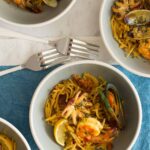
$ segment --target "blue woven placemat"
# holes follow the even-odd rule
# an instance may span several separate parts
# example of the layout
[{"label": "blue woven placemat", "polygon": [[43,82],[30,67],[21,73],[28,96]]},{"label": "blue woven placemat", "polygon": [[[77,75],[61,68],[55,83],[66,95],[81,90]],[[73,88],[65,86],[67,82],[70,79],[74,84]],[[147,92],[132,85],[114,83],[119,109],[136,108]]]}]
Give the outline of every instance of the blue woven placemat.
[{"label": "blue woven placemat", "polygon": [[[29,108],[30,102],[33,94],[40,81],[51,71],[55,68],[48,69],[50,70],[39,72],[34,72],[27,70],[25,70],[13,73],[6,76],[0,77],[0,117],[1,117],[7,120],[17,127],[22,133],[30,144],[32,150],[38,150],[38,149],[32,137],[29,126],[29,116],[28,118]],[[143,112],[143,120],[142,127],[139,138],[133,148],[133,150],[150,150],[150,79],[148,79],[141,77],[135,75],[127,71],[121,67],[119,66],[115,66],[125,74],[126,74],[135,86],[140,96]],[[10,67],[0,67],[0,70],[6,69]]]}]

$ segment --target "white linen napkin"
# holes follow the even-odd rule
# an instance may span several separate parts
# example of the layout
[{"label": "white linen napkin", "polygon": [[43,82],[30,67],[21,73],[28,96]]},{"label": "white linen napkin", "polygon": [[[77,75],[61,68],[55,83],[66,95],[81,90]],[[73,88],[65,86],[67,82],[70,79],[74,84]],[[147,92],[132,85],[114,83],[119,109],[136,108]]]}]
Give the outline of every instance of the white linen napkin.
[{"label": "white linen napkin", "polygon": [[[11,31],[6,30],[4,29],[0,29],[0,66],[7,66],[23,64],[30,56],[38,52],[43,51],[51,47],[50,45],[32,41],[26,40],[25,40],[21,37],[22,38],[12,38],[12,37],[14,33]],[[116,63],[114,60],[107,51],[100,37],[86,37],[78,38],[77,36],[77,38],[94,44],[95,43],[100,45],[99,55],[98,60],[103,61],[110,64],[114,64]],[[54,40],[54,38],[49,38],[50,40]],[[19,37],[19,33],[18,32],[18,37]]]}]

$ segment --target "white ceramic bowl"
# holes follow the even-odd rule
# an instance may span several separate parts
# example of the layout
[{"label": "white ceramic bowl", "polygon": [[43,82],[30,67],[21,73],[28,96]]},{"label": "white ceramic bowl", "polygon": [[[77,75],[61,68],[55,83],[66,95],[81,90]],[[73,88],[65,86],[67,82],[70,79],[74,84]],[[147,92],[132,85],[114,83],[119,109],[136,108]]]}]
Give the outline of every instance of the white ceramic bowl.
[{"label": "white ceramic bowl", "polygon": [[10,24],[19,26],[28,27],[35,27],[45,25],[54,21],[60,18],[70,10],[74,4],[75,4],[76,0],[61,0],[59,3],[58,7],[54,8],[52,8],[45,6],[42,13],[37,14],[29,12],[29,11],[18,8],[15,6],[11,4],[8,4],[5,0],[1,0],[0,5],[0,20],[1,20]]},{"label": "white ceramic bowl", "polygon": [[102,38],[109,52],[116,61],[125,68],[135,74],[146,77],[150,77],[150,62],[146,61],[147,60],[139,59],[135,58],[125,57],[125,55],[124,51],[120,48],[119,47],[118,43],[116,41],[113,37],[110,22],[111,14],[111,8],[113,4],[114,0],[103,0],[102,5],[100,11],[100,16],[99,21]]},{"label": "white ceramic bowl", "polygon": [[57,83],[63,80],[68,78],[73,74],[80,74],[84,72],[89,72],[97,76],[100,75],[104,77],[107,81],[111,82],[116,85],[116,86],[119,90],[120,93],[125,100],[125,108],[126,122],[126,126],[125,130],[122,131],[117,139],[114,144],[114,150],[122,150],[131,149],[137,138],[141,127],[142,113],[140,101],[138,94],[132,84],[126,76],[118,70],[112,66],[109,65],[98,61],[92,61],[89,60],[85,61],[79,61],[64,65],[56,69],[47,75],[39,85],[34,94],[32,100],[30,107],[30,112],[29,116],[30,120],[30,126],[33,137],[40,150],[52,149],[55,150],[60,150],[60,148],[55,141],[53,137],[53,129],[44,122],[44,107],[45,101],[48,95],[48,94]]},{"label": "white ceramic bowl", "polygon": [[12,124],[5,120],[1,118],[0,119],[0,133],[4,133],[3,132],[15,141],[17,146],[17,150],[31,150],[31,149],[29,145],[24,137],[17,128],[12,125]]}]

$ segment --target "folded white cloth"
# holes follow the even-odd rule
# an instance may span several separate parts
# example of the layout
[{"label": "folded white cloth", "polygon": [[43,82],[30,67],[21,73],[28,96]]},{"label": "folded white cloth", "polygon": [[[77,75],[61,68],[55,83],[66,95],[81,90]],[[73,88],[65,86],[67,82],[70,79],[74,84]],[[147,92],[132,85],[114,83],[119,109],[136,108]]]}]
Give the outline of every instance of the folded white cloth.
[{"label": "folded white cloth", "polygon": [[[43,51],[49,48],[51,48],[51,46],[47,44],[45,44],[38,42],[26,40],[22,39],[24,38],[22,34],[11,31],[1,28],[0,29],[0,66],[7,66],[23,64],[30,56],[38,52]],[[100,45],[99,56],[97,59],[105,62],[111,64],[115,64],[115,62],[107,51],[100,37],[83,37],[81,38],[77,37],[75,38],[81,39],[90,43],[97,44],[99,44]],[[47,38],[50,40],[54,40],[54,38]],[[11,38],[15,36],[19,38]]]},{"label": "folded white cloth", "polygon": [[[0,38],[0,66],[8,66],[21,64],[25,62],[30,56],[36,53],[47,49],[51,47],[49,45],[37,42],[30,41],[26,40],[19,39],[7,38]],[[101,47],[100,46],[99,56],[99,60],[103,61],[107,63],[114,64],[115,62],[111,57],[104,46],[102,42],[100,42],[100,39],[96,38],[97,39],[91,37],[89,38],[85,37],[87,38],[81,38],[84,39],[86,41],[88,41],[94,43],[99,43]]]},{"label": "folded white cloth", "polygon": [[33,42],[25,40],[17,39],[2,39],[1,37],[0,42],[0,66],[8,66],[22,64],[32,55],[38,52],[48,48],[48,46],[44,44],[35,42]]}]

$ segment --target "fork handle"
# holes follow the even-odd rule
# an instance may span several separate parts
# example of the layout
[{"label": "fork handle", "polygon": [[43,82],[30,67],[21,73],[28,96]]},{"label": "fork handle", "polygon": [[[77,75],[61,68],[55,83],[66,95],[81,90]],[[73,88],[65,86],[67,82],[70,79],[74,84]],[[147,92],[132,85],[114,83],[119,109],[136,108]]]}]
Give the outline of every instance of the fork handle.
[{"label": "fork handle", "polygon": [[18,66],[8,69],[1,71],[0,72],[0,76],[3,76],[13,72],[18,71],[24,69],[20,64],[19,66]]}]

